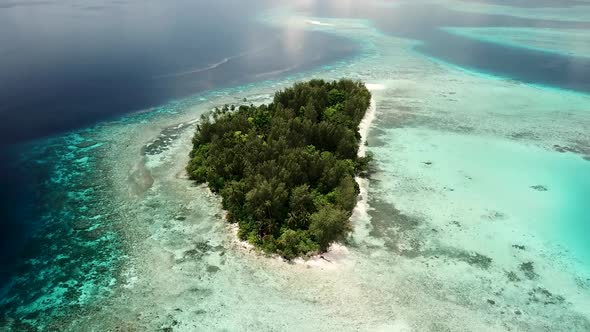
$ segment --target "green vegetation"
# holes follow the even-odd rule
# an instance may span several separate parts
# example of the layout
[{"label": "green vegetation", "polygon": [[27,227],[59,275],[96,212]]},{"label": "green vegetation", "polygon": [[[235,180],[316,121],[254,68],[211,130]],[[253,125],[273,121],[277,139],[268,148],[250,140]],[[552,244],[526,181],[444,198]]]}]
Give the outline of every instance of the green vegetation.
[{"label": "green vegetation", "polygon": [[333,241],[342,240],[351,229],[349,219],[360,191],[353,177],[366,170],[370,157],[357,157],[360,138],[358,127],[370,103],[371,94],[362,83],[345,80],[330,82],[311,80],[277,92],[271,104],[258,106],[223,107],[203,116],[193,140],[193,149],[190,154],[191,159],[187,168],[190,178],[199,183],[207,183],[212,191],[221,195],[228,220],[239,225],[239,236],[269,253],[278,253],[288,259],[307,254],[325,251]]}]

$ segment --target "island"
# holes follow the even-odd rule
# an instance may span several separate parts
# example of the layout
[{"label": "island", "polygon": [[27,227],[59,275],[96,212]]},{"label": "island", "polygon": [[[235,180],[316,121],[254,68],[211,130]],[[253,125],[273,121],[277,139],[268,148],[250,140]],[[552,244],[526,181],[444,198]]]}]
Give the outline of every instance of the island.
[{"label": "island", "polygon": [[206,183],[213,192],[221,196],[228,221],[239,226],[238,236],[269,254],[276,253],[287,259],[325,252],[333,242],[343,240],[351,230],[350,218],[360,190],[354,176],[366,172],[371,156],[358,156],[360,140],[359,125],[371,103],[371,94],[362,82],[345,79],[335,81],[313,80],[296,84],[276,93],[272,103],[265,105],[224,106],[202,116],[193,139],[193,147],[187,169],[190,179],[200,184]]}]

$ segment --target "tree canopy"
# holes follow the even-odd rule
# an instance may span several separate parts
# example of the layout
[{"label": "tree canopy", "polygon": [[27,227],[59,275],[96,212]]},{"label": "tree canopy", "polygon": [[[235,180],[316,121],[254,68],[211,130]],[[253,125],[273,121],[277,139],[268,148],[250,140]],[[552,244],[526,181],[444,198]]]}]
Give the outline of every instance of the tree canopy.
[{"label": "tree canopy", "polygon": [[332,242],[343,239],[351,229],[349,218],[356,203],[359,189],[353,177],[366,169],[367,158],[357,156],[360,139],[358,127],[370,103],[371,94],[362,83],[344,79],[331,82],[315,80],[297,84],[276,93],[272,104],[256,106],[226,106],[202,117],[193,140],[193,145],[187,170],[190,178],[199,183],[207,183],[212,191],[221,195],[223,208],[227,210],[228,221],[239,224],[239,237],[270,253],[277,253],[288,259],[307,254],[325,251]]}]

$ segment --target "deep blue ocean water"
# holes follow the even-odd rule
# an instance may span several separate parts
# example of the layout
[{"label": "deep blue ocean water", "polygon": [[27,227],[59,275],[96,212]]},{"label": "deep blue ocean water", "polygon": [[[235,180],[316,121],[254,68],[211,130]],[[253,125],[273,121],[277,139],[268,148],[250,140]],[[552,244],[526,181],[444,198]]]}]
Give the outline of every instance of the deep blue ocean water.
[{"label": "deep blue ocean water", "polygon": [[85,126],[110,117],[159,105],[170,99],[181,98],[206,90],[257,80],[260,75],[299,70],[347,56],[354,52],[354,45],[322,34],[306,34],[297,47],[285,47],[284,31],[274,30],[253,22],[253,18],[260,10],[271,7],[269,2],[224,0],[211,3],[177,0],[169,4],[134,1],[95,5],[80,5],[62,1],[16,3],[0,8],[0,73],[0,143],[12,143],[41,137]]},{"label": "deep blue ocean water", "polygon": [[[39,259],[47,264],[64,264],[60,271],[65,281],[74,274],[110,273],[111,265],[77,268],[89,257],[105,263],[118,251],[115,231],[106,222],[99,231],[81,236],[77,230],[87,227],[80,220],[108,219],[106,208],[96,204],[105,193],[95,186],[98,177],[97,160],[79,160],[78,152],[105,148],[93,141],[91,131],[82,136],[70,132],[135,111],[149,108],[206,91],[280,76],[321,66],[357,54],[359,45],[321,33],[302,32],[304,38],[289,41],[287,32],[264,26],[253,19],[261,11],[279,5],[269,1],[222,0],[213,2],[180,0],[165,2],[126,1],[106,3],[89,1],[82,4],[63,1],[0,1],[0,253],[0,282],[4,284],[15,276],[31,274],[41,267],[23,262]],[[533,27],[590,29],[590,23],[530,19],[452,11],[441,6],[413,4],[391,9],[371,8],[360,2],[344,5],[335,0],[307,2],[300,9],[312,15],[371,19],[377,28],[388,34],[424,41],[417,51],[434,58],[462,67],[529,83],[541,84],[586,93],[590,92],[590,60],[486,43],[453,35],[437,28],[447,26]],[[516,3],[522,7],[577,6],[580,1],[544,1],[522,0]],[[42,291],[33,289],[37,283],[25,281],[9,287],[23,287],[23,304],[40,297]],[[67,264],[53,256],[65,247],[77,257]],[[486,1],[501,4],[505,1]]]}]

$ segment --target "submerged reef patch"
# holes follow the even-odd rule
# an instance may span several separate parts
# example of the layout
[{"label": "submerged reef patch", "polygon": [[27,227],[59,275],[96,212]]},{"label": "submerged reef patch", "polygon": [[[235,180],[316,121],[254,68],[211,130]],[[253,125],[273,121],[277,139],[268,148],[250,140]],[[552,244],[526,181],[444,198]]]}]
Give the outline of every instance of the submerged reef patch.
[{"label": "submerged reef patch", "polygon": [[590,145],[587,144],[589,143],[585,143],[578,141],[573,143],[573,144],[568,146],[556,144],[553,145],[554,150],[560,152],[560,153],[564,153],[568,152],[577,154],[581,156],[582,156],[582,158],[586,160],[590,160]]},{"label": "submerged reef patch", "polygon": [[535,185],[531,186],[531,188],[537,191],[539,191],[543,192],[548,191],[548,188],[546,186],[542,185]]},{"label": "submerged reef patch", "polygon": [[22,155],[21,167],[26,168],[34,178],[44,178],[48,180],[35,186],[37,201],[43,203],[30,206],[34,220],[22,221],[35,226],[35,233],[24,249],[21,267],[13,279],[7,286],[0,301],[7,324],[16,330],[26,330],[33,326],[37,329],[45,329],[49,321],[57,322],[73,316],[90,301],[98,300],[111,294],[111,286],[119,268],[121,247],[119,241],[116,221],[119,217],[115,202],[111,202],[108,184],[105,179],[102,162],[108,146],[93,139],[91,130],[48,140]]},{"label": "submerged reef patch", "polygon": [[368,211],[372,219],[369,225],[369,235],[383,241],[386,248],[398,254],[411,258],[420,256],[422,253],[422,245],[420,239],[420,234],[423,230],[417,229],[424,223],[420,218],[404,214],[393,205],[382,200],[376,199],[372,199],[369,204],[372,208]]},{"label": "submerged reef patch", "polygon": [[486,256],[476,252],[470,252],[462,249],[456,248],[443,248],[445,247],[430,251],[428,255],[436,257],[441,256],[454,260],[464,262],[472,266],[482,269],[489,269],[492,264],[492,258]]},{"label": "submerged reef patch", "polygon": [[143,154],[148,155],[157,155],[162,153],[168,149],[171,143],[175,141],[183,131],[190,127],[190,123],[183,123],[176,125],[163,129],[156,139],[155,139],[144,147]]},{"label": "submerged reef patch", "polygon": [[533,262],[527,262],[519,264],[519,268],[529,280],[534,280],[538,278],[538,274],[535,271]]}]

